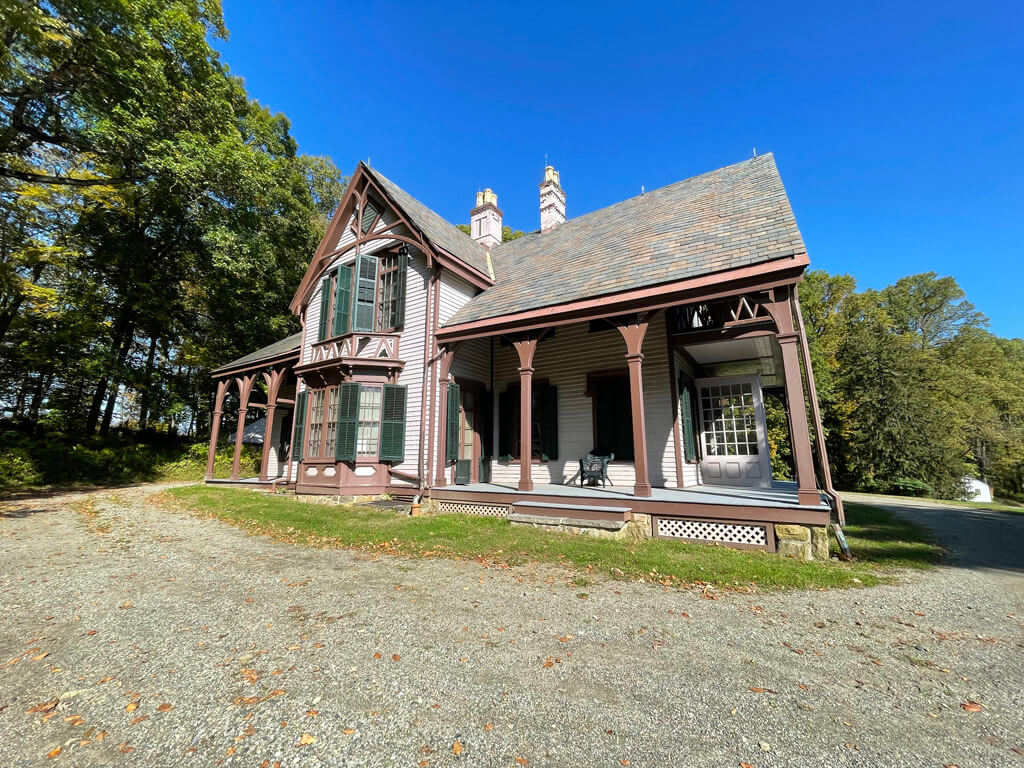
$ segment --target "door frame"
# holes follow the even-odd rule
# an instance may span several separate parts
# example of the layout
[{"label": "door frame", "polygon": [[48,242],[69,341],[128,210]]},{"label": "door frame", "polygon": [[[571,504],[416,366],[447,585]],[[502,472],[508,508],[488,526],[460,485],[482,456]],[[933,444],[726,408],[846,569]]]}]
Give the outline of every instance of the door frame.
[{"label": "door frame", "polygon": [[750,383],[752,387],[752,393],[755,412],[755,426],[758,442],[758,457],[761,470],[762,482],[754,485],[749,484],[735,485],[731,487],[772,487],[772,480],[770,458],[770,447],[767,434],[767,426],[764,406],[763,387],[760,375],[753,374],[707,377],[694,379],[694,384],[697,391],[697,405],[699,428],[699,449],[700,459],[699,470],[702,482],[707,485],[729,485],[720,481],[724,478],[717,478],[718,483],[712,482],[704,476],[704,464],[707,458],[705,435],[704,412],[702,401],[702,389],[706,386],[713,386],[723,384]]},{"label": "door frame", "polygon": [[[483,434],[481,421],[483,412],[482,399],[486,393],[486,386],[477,380],[455,377],[455,382],[459,385],[461,392],[459,407],[459,449],[457,453],[461,454],[463,445],[463,421],[465,413],[464,398],[467,393],[472,393],[477,399],[477,406],[473,413],[474,414],[470,483],[478,483],[480,462],[482,455],[482,440]],[[455,466],[453,463],[451,471],[451,483],[455,485]],[[456,461],[460,460],[457,456]]]}]

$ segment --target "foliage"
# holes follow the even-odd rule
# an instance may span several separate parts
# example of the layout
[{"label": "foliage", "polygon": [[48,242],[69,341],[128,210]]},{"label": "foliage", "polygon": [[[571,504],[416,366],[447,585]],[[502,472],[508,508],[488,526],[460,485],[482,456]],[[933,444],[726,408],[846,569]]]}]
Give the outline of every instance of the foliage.
[{"label": "foliage", "polygon": [[107,434],[117,410],[120,424],[200,435],[210,406],[210,368],[281,338],[297,328],[286,306],[341,194],[342,180],[330,159],[299,155],[286,118],[250,100],[240,79],[231,75],[209,42],[227,35],[218,0],[98,0],[33,4],[0,0],[0,29],[7,44],[0,55],[0,402],[15,419],[75,435]]},{"label": "foliage", "polygon": [[[939,549],[924,539],[921,529],[900,522],[880,511],[873,517],[875,530],[854,528],[872,548],[858,563],[810,562],[777,557],[771,554],[657,539],[615,540],[545,531],[511,524],[508,520],[458,514],[412,517],[360,506],[327,506],[299,502],[292,496],[259,494],[248,490],[189,485],[159,495],[164,503],[224,520],[256,532],[297,543],[317,546],[354,548],[420,557],[469,558],[513,565],[532,562],[552,563],[570,569],[613,578],[681,585],[706,583],[729,587],[757,586],[766,589],[845,587],[876,584],[891,579],[890,569],[916,559],[920,564]],[[892,538],[884,542],[872,539],[880,530]]]},{"label": "foliage", "polygon": [[[13,430],[0,431],[0,492],[36,489],[47,486],[114,485],[142,482],[171,481],[194,481],[202,479],[206,470],[208,445],[204,443],[191,444],[166,436],[154,436],[148,441],[141,441],[132,435],[72,439],[57,433],[36,437]],[[258,448],[243,446],[241,467],[244,474],[250,477],[258,472],[261,454]],[[215,463],[215,477],[228,477],[233,459],[233,445],[219,448]]]},{"label": "foliage", "polygon": [[[502,243],[506,243],[524,236],[526,233],[521,230],[514,230],[508,226],[502,226]],[[456,225],[459,230],[468,235],[471,235],[471,227],[467,224]]]},{"label": "foliage", "polygon": [[997,493],[1008,495],[1022,491],[1024,468],[1024,341],[997,338],[986,330],[987,319],[970,304],[954,279],[929,273],[908,276],[882,290],[857,292],[854,278],[811,271],[801,286],[801,303],[810,344],[830,457],[839,487],[955,499],[964,497],[966,476],[982,476],[995,485]]}]

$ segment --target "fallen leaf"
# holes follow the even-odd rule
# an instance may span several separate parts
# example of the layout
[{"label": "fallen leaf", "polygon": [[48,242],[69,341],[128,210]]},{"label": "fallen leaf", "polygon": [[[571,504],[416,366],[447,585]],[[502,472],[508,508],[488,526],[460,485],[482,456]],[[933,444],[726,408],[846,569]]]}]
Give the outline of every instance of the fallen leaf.
[{"label": "fallen leaf", "polygon": [[740,762],[739,765],[740,768],[754,768],[754,766],[748,763],[742,762]]},{"label": "fallen leaf", "polygon": [[309,717],[314,717],[319,715],[319,711],[315,709],[311,709],[306,712],[306,716]]},{"label": "fallen leaf", "polygon": [[965,711],[974,713],[982,711],[982,707],[979,703],[972,701],[968,701],[960,705]]},{"label": "fallen leaf", "polygon": [[49,712],[55,708],[59,702],[59,699],[55,699],[37,704],[27,710],[28,714]]},{"label": "fallen leaf", "polygon": [[527,765],[528,763],[527,759],[523,758],[524,757],[517,756],[514,761],[520,765]]},{"label": "fallen leaf", "polygon": [[95,739],[97,741],[101,741],[108,737],[109,733],[104,730],[102,730],[96,734]]},{"label": "fallen leaf", "polygon": [[396,662],[400,660],[401,656],[398,654],[393,654],[392,656],[392,660]]},{"label": "fallen leaf", "polygon": [[748,689],[753,692],[759,693],[763,693],[778,694],[778,692],[774,690],[770,689],[753,686],[749,686]]},{"label": "fallen leaf", "polygon": [[619,763],[624,766],[627,766],[631,764],[629,760],[624,758],[619,760]]},{"label": "fallen leaf", "polygon": [[39,661],[45,658],[50,655],[49,652],[44,652],[40,654],[33,657],[33,660],[38,661]]},{"label": "fallen leaf", "polygon": [[382,658],[382,654],[378,652],[376,652],[373,654],[373,658],[378,659]]},{"label": "fallen leaf", "polygon": [[63,747],[59,746],[52,749],[47,753],[47,757],[52,759],[58,756],[62,752],[62,748]]},{"label": "fallen leaf", "polygon": [[236,748],[232,746],[233,747],[228,747],[226,750],[226,755],[230,756],[236,753]]},{"label": "fallen leaf", "polygon": [[453,744],[451,748],[451,752],[456,755],[460,755],[463,750],[463,746],[457,739]]},{"label": "fallen leaf", "polygon": [[343,730],[343,734],[346,735],[350,735],[354,734],[357,730],[350,728]]},{"label": "fallen leaf", "polygon": [[132,719],[128,724],[133,725],[143,721],[149,719],[149,715],[142,715],[144,716],[139,716]]},{"label": "fallen leaf", "polygon": [[804,691],[809,690],[808,686],[804,684],[800,683],[802,684],[797,684],[797,687]]},{"label": "fallen leaf", "polygon": [[157,711],[162,712],[170,711],[174,706],[166,702],[161,704],[157,707]]},{"label": "fallen leaf", "polygon": [[132,701],[125,707],[125,711],[129,713],[137,709],[139,705],[137,701]]},{"label": "fallen leaf", "polygon": [[302,746],[312,744],[316,742],[316,738],[308,733],[303,733],[299,741],[299,746]]},{"label": "fallen leaf", "polygon": [[484,730],[488,731],[493,730],[494,725],[490,723],[486,723],[484,727]]},{"label": "fallen leaf", "polygon": [[75,726],[81,725],[84,721],[83,717],[79,715],[71,716],[65,718],[65,722],[69,723],[70,725]]}]

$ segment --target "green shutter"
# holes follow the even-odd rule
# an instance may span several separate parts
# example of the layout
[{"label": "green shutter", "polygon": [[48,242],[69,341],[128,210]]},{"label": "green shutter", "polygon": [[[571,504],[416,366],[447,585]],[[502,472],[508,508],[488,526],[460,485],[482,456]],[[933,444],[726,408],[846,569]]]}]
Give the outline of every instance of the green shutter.
[{"label": "green shutter", "polygon": [[465,485],[469,484],[471,480],[472,460],[466,459],[455,459],[455,476],[454,481],[456,485]]},{"label": "green shutter", "polygon": [[344,265],[338,267],[334,311],[332,335],[336,336],[348,333],[350,324],[350,312],[352,292],[352,279],[353,271],[351,265]]},{"label": "green shutter", "polygon": [[404,461],[407,387],[403,385],[384,384],[383,388],[382,401],[382,414],[379,461],[400,462]]},{"label": "green shutter", "polygon": [[498,457],[515,456],[516,452],[516,432],[518,428],[517,417],[517,406],[518,390],[509,388],[499,394]]},{"label": "green shutter", "polygon": [[358,383],[346,382],[339,385],[338,412],[335,446],[335,461],[341,461],[352,462],[356,461],[356,444],[358,428],[358,417],[360,386]]},{"label": "green shutter", "polygon": [[299,392],[296,398],[294,420],[294,441],[292,453],[295,461],[301,461],[303,457],[304,433],[305,416],[306,412],[307,391]]},{"label": "green shutter", "polygon": [[539,404],[540,410],[539,418],[543,458],[549,460],[554,460],[558,458],[557,402],[557,387],[547,386],[540,390]]},{"label": "green shutter", "polygon": [[404,247],[399,250],[397,257],[397,270],[394,276],[391,301],[389,323],[392,328],[399,330],[404,326],[407,273],[409,261],[408,249]]},{"label": "green shutter", "polygon": [[374,323],[376,290],[377,258],[371,255],[357,254],[355,273],[355,289],[353,329],[358,332],[374,332]]},{"label": "green shutter", "polygon": [[681,380],[679,401],[680,415],[683,427],[683,433],[684,455],[686,460],[692,461],[697,459],[691,388],[685,380]]},{"label": "green shutter", "polygon": [[318,341],[322,341],[327,338],[327,333],[329,317],[330,295],[330,275],[326,275],[321,284],[319,319]]},{"label": "green shutter", "polygon": [[446,432],[446,457],[448,461],[454,461],[458,458],[459,446],[459,412],[461,401],[461,387],[457,384],[451,382],[448,386],[448,400]]}]

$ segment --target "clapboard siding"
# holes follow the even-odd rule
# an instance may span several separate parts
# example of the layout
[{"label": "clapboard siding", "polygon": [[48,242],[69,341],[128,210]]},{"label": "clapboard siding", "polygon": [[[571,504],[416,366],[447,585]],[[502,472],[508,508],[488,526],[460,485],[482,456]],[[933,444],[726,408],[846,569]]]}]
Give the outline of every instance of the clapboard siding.
[{"label": "clapboard siding", "polygon": [[470,283],[462,278],[449,272],[442,272],[441,276],[440,293],[439,321],[441,326],[474,295],[478,293],[478,289]]},{"label": "clapboard siding", "polygon": [[[585,394],[587,373],[628,368],[625,358],[626,348],[621,336],[614,328],[590,333],[587,323],[557,329],[554,337],[540,341],[534,358],[535,380],[545,379],[558,389],[558,459],[533,466],[532,476],[535,483],[566,483],[578,481],[578,459],[593,449],[592,400]],[[664,313],[658,313],[651,322],[644,341],[643,376],[649,474],[651,484],[657,486],[674,486],[676,478],[674,445],[672,431],[671,386],[668,358],[665,349]],[[511,346],[495,345],[495,391],[500,392],[519,380],[517,355]],[[631,486],[636,478],[633,462],[615,462],[610,466],[609,475],[616,486]],[[496,463],[491,471],[494,482],[514,482],[519,479],[519,465]]]},{"label": "clapboard siding", "polygon": [[490,383],[490,339],[474,339],[461,343],[458,347],[453,360],[451,372],[456,379],[462,378],[479,382],[489,389]]},{"label": "clapboard siding", "polygon": [[408,386],[407,393],[405,448],[405,460],[395,468],[409,475],[419,476],[419,442],[422,426],[420,419],[425,387],[424,354],[425,336],[428,324],[427,305],[430,272],[423,255],[415,252],[408,261],[405,321],[399,344],[400,355],[405,364],[397,383]]}]

